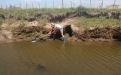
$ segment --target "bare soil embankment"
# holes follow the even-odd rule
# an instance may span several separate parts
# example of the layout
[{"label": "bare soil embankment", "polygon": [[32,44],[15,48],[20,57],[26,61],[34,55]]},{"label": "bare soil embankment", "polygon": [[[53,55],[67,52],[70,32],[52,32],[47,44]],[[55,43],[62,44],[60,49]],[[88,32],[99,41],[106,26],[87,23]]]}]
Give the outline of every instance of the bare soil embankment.
[{"label": "bare soil embankment", "polygon": [[[67,13],[63,13],[55,15],[54,15],[50,13],[35,12],[34,15],[34,17],[24,17],[24,19],[28,22],[26,26],[21,26],[14,24],[16,25],[11,26],[7,24],[2,24],[0,30],[0,42],[9,42],[26,41],[30,41],[35,37],[39,37],[38,41],[41,40],[45,40],[43,41],[50,40],[50,36],[48,36],[48,34],[51,29],[50,24],[48,24],[45,26],[40,26],[37,21],[36,23],[36,18],[41,17],[41,19],[44,15],[44,18],[48,19],[49,22],[56,22],[58,21],[63,25],[64,29],[65,36],[68,41],[115,41],[113,40],[121,41],[121,27],[115,26],[92,27],[84,28],[80,28],[70,23],[71,19],[72,21],[74,17],[82,17],[82,16],[91,18],[95,17],[102,18],[113,18],[119,20],[120,20],[121,16],[121,13],[116,11],[110,12],[100,12],[98,13],[92,12],[78,11],[74,11]],[[15,19],[20,20],[23,19],[19,16],[15,16],[9,15],[11,16],[7,17],[3,14],[0,14],[0,17],[5,20],[9,18],[17,18]],[[61,37],[60,32],[57,33],[57,38],[59,38]],[[13,26],[15,27],[13,28],[15,29],[11,30]],[[66,19],[68,20],[65,20]]]},{"label": "bare soil embankment", "polygon": [[[121,41],[121,27],[114,26],[98,27],[92,27],[84,29],[85,28],[79,28],[73,25],[64,25],[64,30],[65,36],[68,42],[69,41]],[[48,25],[49,26],[30,26],[22,27],[18,27],[13,31],[12,32],[5,30],[1,29],[0,34],[1,32],[0,37],[0,42],[11,42],[26,41],[30,41],[35,37],[40,37],[36,40],[41,41],[39,40],[47,41],[51,39],[50,35],[49,37],[48,34],[51,29],[52,28]],[[60,38],[61,38],[60,32],[57,32],[57,39]]]},{"label": "bare soil embankment", "polygon": [[[81,28],[76,27],[72,25],[65,25],[64,27],[64,31],[66,39],[69,41],[121,41],[121,28],[119,27],[113,26],[115,27],[108,26],[110,27],[106,26],[108,27],[91,27],[87,29]],[[36,32],[37,32],[35,36],[36,37],[41,37],[37,40],[41,40],[46,41],[51,39],[50,35],[49,37],[48,34],[51,29],[51,28],[42,27],[38,26],[30,26],[32,27],[17,28],[14,32],[13,36],[13,40],[16,41],[28,40],[30,41],[33,37],[30,36],[32,35],[28,36],[30,35],[27,36],[27,34],[30,34]],[[59,38],[61,38],[60,32],[58,32],[56,37]]]}]

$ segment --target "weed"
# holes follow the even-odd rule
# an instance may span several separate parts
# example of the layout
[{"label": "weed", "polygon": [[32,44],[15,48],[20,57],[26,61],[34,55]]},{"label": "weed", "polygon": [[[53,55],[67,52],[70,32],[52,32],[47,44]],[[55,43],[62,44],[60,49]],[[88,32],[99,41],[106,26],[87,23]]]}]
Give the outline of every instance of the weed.
[{"label": "weed", "polygon": [[104,18],[103,19],[97,18],[91,18],[81,17],[77,19],[73,21],[72,20],[72,24],[74,24],[78,26],[79,27],[93,27],[91,26],[95,27],[104,26],[108,26],[106,25],[111,26],[116,25],[121,26],[121,21],[114,19],[110,18],[112,19],[108,19]]},{"label": "weed", "polygon": [[87,33],[89,32],[89,28],[85,27],[85,28],[84,32]]},{"label": "weed", "polygon": [[3,20],[1,18],[0,21],[0,27],[3,23]]},{"label": "weed", "polygon": [[46,19],[40,19],[39,22],[40,25],[45,26],[48,22],[48,20]]},{"label": "weed", "polygon": [[26,37],[31,37],[35,36],[38,32],[37,31],[30,33],[26,33]]},{"label": "weed", "polygon": [[20,23],[19,27],[24,27],[25,25],[25,23]]}]

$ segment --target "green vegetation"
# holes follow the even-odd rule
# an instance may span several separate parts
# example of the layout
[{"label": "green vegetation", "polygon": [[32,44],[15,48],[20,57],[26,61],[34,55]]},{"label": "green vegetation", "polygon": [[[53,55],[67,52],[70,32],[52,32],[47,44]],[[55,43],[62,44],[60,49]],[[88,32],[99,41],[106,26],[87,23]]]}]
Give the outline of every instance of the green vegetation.
[{"label": "green vegetation", "polygon": [[69,12],[71,12],[73,10],[77,10],[74,8],[43,8],[39,10],[45,13],[50,13],[51,12],[53,14],[63,13],[66,12],[64,13]]},{"label": "green vegetation", "polygon": [[48,22],[48,20],[46,19],[39,19],[38,22],[41,26],[45,26]]},{"label": "green vegetation", "polygon": [[31,37],[35,36],[38,32],[34,31],[36,32],[28,33],[26,33],[26,37]]},{"label": "green vegetation", "polygon": [[7,22],[9,26],[10,25],[16,22],[16,20],[12,18],[13,19],[9,19],[5,20],[6,24]]},{"label": "green vegetation", "polygon": [[38,9],[40,8],[26,8],[28,9],[15,8],[1,9],[0,8],[0,12],[6,15],[10,14],[17,15],[25,16],[28,15],[33,15],[35,12],[40,11],[44,13],[50,13],[55,14],[62,13],[66,12],[64,13],[69,12],[76,10],[80,10],[90,12],[104,12],[117,11],[121,11],[120,9],[114,9],[100,8],[88,8],[81,6],[80,6],[76,8],[44,8]]},{"label": "green vegetation", "polygon": [[[36,19],[40,25],[44,26],[45,25],[49,22],[46,16],[48,15],[46,15],[36,16],[36,13],[52,13],[50,14],[55,15],[63,13],[67,14],[71,12],[71,11],[82,10],[80,11],[90,12],[88,13],[93,12],[107,12],[116,11],[121,12],[121,10],[119,9],[114,9],[98,8],[88,8],[81,6],[80,6],[76,8],[40,8],[42,9],[36,8],[25,9],[17,8],[12,8],[4,9],[0,9],[0,13],[5,15],[6,17],[7,15],[7,18],[4,22],[8,23],[9,25],[16,22],[17,20],[17,22],[23,20],[25,21],[25,17],[28,17],[26,18],[30,19],[30,17],[35,18],[36,18]],[[111,19],[101,18],[93,18],[81,17],[77,19],[72,22],[72,24],[78,25],[79,27],[84,26],[82,27],[95,26],[110,25],[117,25],[121,26],[121,22],[115,19],[109,18]],[[21,27],[25,26],[25,23],[21,23],[21,21],[19,25]],[[0,19],[0,26],[3,22],[4,21]],[[10,18],[10,15],[14,17],[12,18]],[[18,16],[20,19],[21,20],[18,20]]]},{"label": "green vegetation", "polygon": [[114,9],[102,8],[88,8],[81,6],[78,7],[74,9],[76,10],[80,10],[88,12],[106,12],[117,11],[121,12],[121,10],[119,9]]},{"label": "green vegetation", "polygon": [[80,27],[86,27],[97,26],[95,27],[102,26],[111,26],[116,25],[121,26],[121,21],[114,19],[110,18],[112,19],[100,18],[91,18],[81,17],[73,21],[72,22],[72,23]]},{"label": "green vegetation", "polygon": [[8,10],[4,9],[0,9],[0,12],[6,15],[8,14],[19,15],[23,16],[24,15],[28,14],[29,15],[33,15],[35,12],[40,11],[44,13],[50,13],[51,11],[52,14],[56,14],[65,12],[69,12],[73,10],[77,10],[74,8],[40,8],[42,9],[36,8],[24,9],[22,9],[18,8],[20,9],[16,8],[14,9],[6,9]]},{"label": "green vegetation", "polygon": [[25,25],[25,23],[20,23],[19,27],[24,27]]},{"label": "green vegetation", "polygon": [[[6,16],[7,18],[5,21],[6,24],[7,22],[10,26],[13,22],[14,24],[16,21],[25,20],[25,17],[32,17],[37,19],[38,22],[39,20],[39,24],[42,25],[46,25],[47,22],[48,24],[48,20],[45,18],[46,16],[45,14],[45,17],[44,16],[43,14],[42,17],[37,17],[36,14],[37,12],[42,13],[50,13],[54,15],[61,13],[66,13],[76,9],[72,8],[40,8],[42,9],[36,8],[25,9],[17,8],[9,8],[7,9],[0,9],[0,13]],[[20,19],[21,20],[17,20],[18,16]],[[43,17],[44,19],[40,19]],[[12,18],[9,17],[12,16]]]},{"label": "green vegetation", "polygon": [[0,19],[0,27],[2,25],[3,21],[4,20]]},{"label": "green vegetation", "polygon": [[13,32],[15,28],[16,27],[11,26],[13,27],[8,26],[7,25],[6,30],[11,31]]}]

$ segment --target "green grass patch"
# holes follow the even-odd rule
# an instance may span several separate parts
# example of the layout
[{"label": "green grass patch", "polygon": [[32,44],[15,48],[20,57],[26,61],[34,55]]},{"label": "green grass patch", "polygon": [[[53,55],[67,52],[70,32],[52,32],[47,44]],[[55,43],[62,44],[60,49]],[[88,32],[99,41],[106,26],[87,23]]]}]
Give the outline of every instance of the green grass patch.
[{"label": "green grass patch", "polygon": [[7,20],[3,21],[9,25],[13,25],[12,24],[16,23],[16,20],[13,18],[9,19],[5,19]]},{"label": "green grass patch", "polygon": [[14,16],[19,15],[23,16],[30,15],[30,16],[34,14],[34,13],[39,11],[45,13],[49,13],[53,14],[64,13],[70,12],[75,10],[79,10],[89,12],[106,12],[117,11],[121,11],[120,9],[114,9],[100,8],[89,8],[81,6],[79,6],[75,8],[29,8],[25,9],[17,8],[12,8],[4,9],[0,9],[1,14],[7,15],[10,14],[14,14]]},{"label": "green grass patch", "polygon": [[0,21],[0,27],[3,23],[3,20],[1,18]]},{"label": "green grass patch", "polygon": [[20,22],[19,27],[24,27],[25,25],[25,23],[21,23]]},{"label": "green grass patch", "polygon": [[[44,14],[49,13],[51,13],[49,14],[55,15],[63,13],[67,14],[66,15],[71,12],[74,11],[78,10],[87,12],[91,13],[89,12],[108,12],[106,13],[110,12],[115,11],[121,12],[121,10],[119,9],[115,9],[99,8],[88,8],[81,6],[80,6],[76,8],[39,8],[41,9],[37,8],[30,8],[26,9],[16,8],[0,9],[0,13],[6,16],[9,16],[11,14],[15,17],[11,19],[9,18],[4,21],[4,22],[8,23],[10,25],[16,22],[16,20],[17,22],[16,17],[19,16],[23,19],[20,20],[24,20],[25,17],[30,16],[35,17],[39,23],[39,24],[43,26],[47,24],[48,22],[48,21],[44,15],[42,15],[38,17],[37,18],[35,13],[39,12],[46,13]],[[80,17],[82,18],[78,18],[78,19],[73,21],[74,24],[78,26],[82,26],[86,27],[93,26],[99,26],[104,25],[102,26],[109,25],[119,25],[120,27],[121,23],[121,22],[115,19],[98,18],[92,18]],[[19,26],[23,27],[24,25],[24,23],[21,23]],[[1,21],[0,19],[0,25],[3,23],[2,19]],[[40,19],[43,17],[45,19]]]},{"label": "green grass patch", "polygon": [[100,18],[91,18],[81,17],[77,19],[72,22],[74,24],[78,26],[79,27],[91,27],[95,26],[93,27],[104,26],[115,26],[113,25],[121,26],[121,21],[114,19],[110,18],[112,19]]},{"label": "green grass patch", "polygon": [[27,33],[25,34],[26,36],[27,37],[33,37],[39,32],[36,31],[31,33]]},{"label": "green grass patch", "polygon": [[48,20],[46,19],[39,19],[38,21],[39,25],[44,26],[48,23]]}]

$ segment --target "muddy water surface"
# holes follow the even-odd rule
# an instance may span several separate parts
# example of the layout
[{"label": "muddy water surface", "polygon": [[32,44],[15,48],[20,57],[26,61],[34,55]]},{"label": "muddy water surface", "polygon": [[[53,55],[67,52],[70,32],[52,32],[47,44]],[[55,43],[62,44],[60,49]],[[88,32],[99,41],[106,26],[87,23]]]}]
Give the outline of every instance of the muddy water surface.
[{"label": "muddy water surface", "polygon": [[60,41],[53,41],[49,42],[38,42],[34,43],[28,42],[10,43],[4,44],[0,44],[0,75],[121,75],[121,42],[80,42],[66,42],[65,44]]}]

